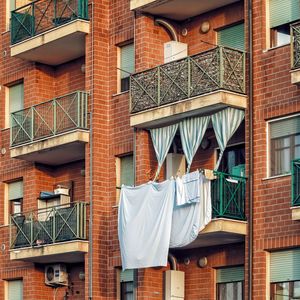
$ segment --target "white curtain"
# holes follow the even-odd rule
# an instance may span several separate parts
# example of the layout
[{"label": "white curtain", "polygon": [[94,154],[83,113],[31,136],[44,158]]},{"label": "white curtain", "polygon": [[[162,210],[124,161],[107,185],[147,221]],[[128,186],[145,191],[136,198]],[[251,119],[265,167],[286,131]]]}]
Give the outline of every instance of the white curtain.
[{"label": "white curtain", "polygon": [[215,170],[217,170],[220,164],[223,154],[228,142],[235,132],[240,125],[244,118],[244,111],[233,108],[227,108],[211,116],[212,122],[216,137],[220,150],[219,158],[215,167]]},{"label": "white curtain", "polygon": [[151,136],[157,159],[158,163],[158,166],[156,174],[154,179],[155,181],[159,173],[162,165],[166,157],[171,145],[175,135],[178,128],[178,124],[174,124],[166,127],[153,129],[150,129]]},{"label": "white curtain", "polygon": [[179,126],[180,130],[181,140],[183,148],[184,153],[188,164],[187,169],[187,173],[189,172],[192,162],[194,156],[201,143],[206,130],[209,123],[210,118],[208,115],[203,117],[199,117],[186,119],[180,122]]}]

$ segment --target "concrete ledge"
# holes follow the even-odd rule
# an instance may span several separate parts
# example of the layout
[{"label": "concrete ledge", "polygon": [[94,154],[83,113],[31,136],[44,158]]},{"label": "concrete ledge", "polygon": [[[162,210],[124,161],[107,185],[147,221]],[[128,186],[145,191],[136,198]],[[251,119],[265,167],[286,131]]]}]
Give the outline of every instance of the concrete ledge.
[{"label": "concrete ledge", "polygon": [[77,130],[68,132],[52,137],[17,146],[10,149],[10,154],[11,158],[16,158],[25,160],[30,161],[38,162],[51,165],[57,165],[68,162],[73,161],[84,158],[84,144],[89,142],[89,132],[82,130]]},{"label": "concrete ledge", "polygon": [[130,0],[130,10],[133,10],[141,8],[152,3],[158,3],[163,1],[155,0]]},{"label": "concrete ledge", "polygon": [[66,262],[70,263],[75,262],[83,261],[84,255],[86,253],[88,253],[88,249],[89,245],[87,241],[69,241],[71,242],[66,242],[54,244],[40,246],[31,248],[23,248],[10,250],[10,260],[18,260],[34,262],[41,263]]},{"label": "concrete ledge", "polygon": [[84,55],[85,51],[85,35],[89,33],[90,29],[89,21],[77,19],[65,24],[51,29],[45,32],[20,42],[11,46],[11,56],[21,58],[26,60],[35,61],[51,65],[57,65]]},{"label": "concrete ledge", "polygon": [[300,219],[300,207],[294,206],[296,207],[291,207],[292,213],[292,220],[295,221],[299,221]]},{"label": "concrete ledge", "polygon": [[178,102],[137,113],[130,116],[130,125],[139,128],[147,128],[156,127],[179,121],[184,118],[199,115],[210,114],[222,108],[228,107],[228,106],[242,109],[246,109],[247,105],[247,96],[223,90],[220,90],[212,93],[202,95]]},{"label": "concrete ledge", "polygon": [[294,84],[300,84],[300,69],[298,69],[290,71],[291,75],[291,83]]},{"label": "concrete ledge", "polygon": [[246,236],[247,232],[247,222],[245,221],[241,221],[222,218],[223,219],[214,219],[199,233],[202,234],[206,234],[216,232],[224,232],[242,235]]}]

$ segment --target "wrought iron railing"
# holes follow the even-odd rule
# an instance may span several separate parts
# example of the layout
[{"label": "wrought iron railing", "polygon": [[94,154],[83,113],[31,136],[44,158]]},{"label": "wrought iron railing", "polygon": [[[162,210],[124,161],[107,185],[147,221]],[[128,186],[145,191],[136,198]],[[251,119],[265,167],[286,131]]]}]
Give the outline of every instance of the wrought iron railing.
[{"label": "wrought iron railing", "polygon": [[67,23],[76,19],[88,19],[88,0],[35,0],[11,12],[11,43],[14,44],[32,37],[51,29]]},{"label": "wrought iron railing", "polygon": [[81,202],[76,202],[39,210],[25,213],[11,215],[10,224],[10,248],[12,249],[38,246],[76,240],[86,240],[86,229],[87,203]]},{"label": "wrought iron railing", "polygon": [[211,191],[212,199],[212,218],[227,218],[241,220],[245,220],[245,200],[246,178],[244,177],[237,176],[219,172],[214,172],[216,179],[212,181]]},{"label": "wrought iron railing", "polygon": [[18,111],[11,113],[11,127],[10,131],[11,141],[11,146],[14,146],[38,140],[44,138],[54,136],[58,134],[76,129],[87,129],[87,101],[88,95],[86,92],[79,91],[59,97],[43,103]]},{"label": "wrought iron railing", "polygon": [[291,68],[294,69],[300,68],[300,22],[298,22],[290,25],[291,37]]},{"label": "wrought iron railing", "polygon": [[292,206],[300,206],[300,159],[297,159],[292,161],[292,167],[291,165],[292,175]]},{"label": "wrought iron railing", "polygon": [[221,89],[245,94],[245,52],[238,50],[219,46],[210,50],[179,60],[162,65],[130,76],[130,89],[131,95],[130,112],[134,113],[176,102]]}]

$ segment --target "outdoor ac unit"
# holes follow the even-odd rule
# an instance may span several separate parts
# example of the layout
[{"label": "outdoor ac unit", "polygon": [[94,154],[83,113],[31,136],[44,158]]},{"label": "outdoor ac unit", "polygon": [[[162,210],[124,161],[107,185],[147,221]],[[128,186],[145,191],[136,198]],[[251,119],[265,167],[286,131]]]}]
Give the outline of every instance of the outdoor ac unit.
[{"label": "outdoor ac unit", "polygon": [[165,276],[165,295],[164,300],[184,300],[184,294],[185,292],[184,287],[185,275],[183,271],[167,270],[169,271],[165,271],[164,278]]},{"label": "outdoor ac unit", "polygon": [[49,265],[45,266],[45,284],[48,285],[52,286],[67,285],[68,283],[68,274],[66,269],[66,265],[62,264],[51,264],[53,265]]},{"label": "outdoor ac unit", "polygon": [[173,41],[171,41],[164,44],[164,63],[166,63],[181,59],[187,56],[187,44],[179,42]]}]

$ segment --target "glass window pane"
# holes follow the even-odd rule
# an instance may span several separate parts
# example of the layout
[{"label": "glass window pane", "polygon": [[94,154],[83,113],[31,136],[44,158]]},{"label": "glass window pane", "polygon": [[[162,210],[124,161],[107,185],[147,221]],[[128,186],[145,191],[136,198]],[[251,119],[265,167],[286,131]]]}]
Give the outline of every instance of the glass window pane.
[{"label": "glass window pane", "polygon": [[293,297],[299,299],[300,297],[300,281],[295,281],[293,284]]},{"label": "glass window pane", "polygon": [[278,300],[290,300],[289,293],[289,282],[284,282],[280,283],[276,283],[271,285],[271,299]]},{"label": "glass window pane", "polygon": [[242,300],[243,298],[243,286],[242,282],[231,282],[227,283],[222,283],[218,284],[218,300]]}]

